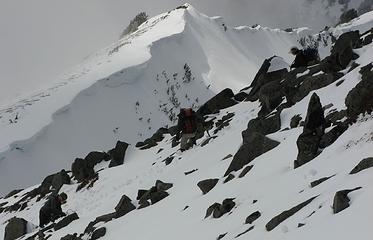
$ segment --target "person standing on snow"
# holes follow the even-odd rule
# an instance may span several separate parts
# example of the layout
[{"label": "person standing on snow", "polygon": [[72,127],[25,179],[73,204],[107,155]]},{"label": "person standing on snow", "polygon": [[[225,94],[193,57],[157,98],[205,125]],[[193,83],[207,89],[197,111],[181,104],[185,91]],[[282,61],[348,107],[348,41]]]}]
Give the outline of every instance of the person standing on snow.
[{"label": "person standing on snow", "polygon": [[180,113],[178,115],[178,131],[177,138],[180,139],[180,132],[181,134],[181,145],[180,149],[182,152],[190,148],[192,144],[196,144],[196,137],[198,125],[198,120],[196,112],[191,109],[192,108],[187,108],[185,109],[180,109]]}]

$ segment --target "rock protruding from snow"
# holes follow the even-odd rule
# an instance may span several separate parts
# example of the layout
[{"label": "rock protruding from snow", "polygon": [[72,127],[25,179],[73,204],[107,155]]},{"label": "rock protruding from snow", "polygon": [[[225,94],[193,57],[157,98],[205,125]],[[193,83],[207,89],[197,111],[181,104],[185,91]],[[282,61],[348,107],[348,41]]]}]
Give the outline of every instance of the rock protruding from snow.
[{"label": "rock protruding from snow", "polygon": [[307,115],[303,132],[299,137],[297,141],[298,150],[298,154],[297,159],[294,163],[294,167],[296,168],[301,166],[312,160],[314,158],[319,154],[319,148],[321,139],[324,134],[325,128],[325,124],[324,111],[321,104],[320,99],[315,92],[311,97],[310,101],[308,106]]},{"label": "rock protruding from snow", "polygon": [[334,45],[331,51],[331,56],[329,60],[331,60],[331,64],[332,64],[334,68],[338,67],[341,69],[335,69],[336,71],[344,69],[348,66],[350,62],[358,57],[353,51],[353,49],[357,47],[361,44],[360,41],[360,36],[359,31],[352,31],[343,34],[340,36]]},{"label": "rock protruding from snow", "polygon": [[81,240],[81,238],[77,236],[76,232],[75,234],[69,234],[61,238],[60,240]]},{"label": "rock protruding from snow", "polygon": [[104,236],[105,236],[107,231],[105,227],[100,227],[102,228],[97,229],[93,232],[91,237],[90,240],[96,240]]},{"label": "rock protruding from snow", "polygon": [[23,236],[27,233],[27,222],[25,219],[14,217],[15,218],[11,218],[5,228],[5,231],[4,240],[14,240]]},{"label": "rock protruding from snow", "polygon": [[132,200],[128,197],[125,195],[124,194],[115,208],[116,214],[117,212],[117,217],[121,217],[125,215],[131,211],[135,210],[137,208],[132,204]]},{"label": "rock protruding from snow", "polygon": [[232,90],[228,88],[226,88],[208,101],[198,109],[197,113],[203,116],[210,114],[217,113],[219,110],[227,108],[236,105],[237,103],[234,99],[234,94]]},{"label": "rock protruding from snow", "polygon": [[256,220],[261,217],[261,213],[258,211],[257,211],[253,213],[248,216],[245,221],[245,224],[251,224]]},{"label": "rock protruding from snow", "polygon": [[218,203],[215,203],[208,208],[206,212],[205,218],[209,217],[212,213],[213,218],[219,218],[225,214],[229,212],[233,209],[236,204],[233,200],[234,200],[233,198],[229,198],[224,200],[223,200],[222,204]]},{"label": "rock protruding from snow", "polygon": [[[167,190],[173,187],[173,183],[165,183],[159,180],[157,180],[155,186],[152,187],[148,190],[139,190],[138,193],[137,199],[139,200],[139,204],[140,204],[139,208],[143,208],[148,206],[151,204],[154,204],[169,196]],[[150,199],[150,203],[149,202]]]},{"label": "rock protruding from snow", "polygon": [[335,176],[335,175],[328,177],[324,177],[314,181],[310,183],[310,185],[312,188],[317,186],[326,181]]},{"label": "rock protruding from snow", "polygon": [[85,182],[95,177],[94,165],[91,165],[88,161],[84,160],[86,159],[76,158],[72,165],[71,170],[72,168],[72,173],[75,178],[78,182]]},{"label": "rock protruding from snow", "polygon": [[249,163],[257,157],[271,150],[279,145],[280,143],[269,138],[260,133],[256,132],[243,132],[243,144],[235,155],[232,161],[224,175],[225,176],[229,175],[231,172],[239,170]]},{"label": "rock protruding from snow", "polygon": [[347,107],[347,113],[350,120],[356,120],[359,114],[367,112],[370,113],[373,111],[373,70],[372,72],[373,67],[372,62],[364,67],[361,68],[360,74],[362,75],[362,79],[349,93],[346,98],[345,103]]},{"label": "rock protruding from snow", "polygon": [[293,215],[304,207],[311,203],[316,197],[314,197],[310,199],[290,209],[283,212],[272,219],[265,225],[267,231],[270,231],[277,227],[278,225]]},{"label": "rock protruding from snow", "polygon": [[368,158],[364,159],[360,162],[359,163],[356,167],[354,167],[350,173],[351,174],[355,174],[360,172],[366,169],[371,168],[373,167],[373,158]]},{"label": "rock protruding from snow", "polygon": [[218,183],[219,179],[205,179],[207,180],[203,180],[199,182],[198,182],[197,186],[200,188],[203,194],[206,194],[213,189],[216,185]]},{"label": "rock protruding from snow", "polygon": [[350,198],[349,200],[348,194],[354,191],[361,189],[361,187],[356,187],[358,188],[347,190],[345,190],[339,191],[335,194],[333,202],[333,212],[334,214],[338,213],[342,211],[350,206]]},{"label": "rock protruding from snow", "polygon": [[65,217],[54,225],[54,230],[56,231],[63,228],[67,226],[72,222],[78,219],[79,219],[79,217],[77,213],[72,213],[74,214],[71,214]]},{"label": "rock protruding from snow", "polygon": [[109,152],[112,158],[112,159],[109,165],[109,168],[118,166],[123,164],[124,162],[125,154],[129,144],[125,142],[118,141],[116,144],[115,148],[113,149]]}]

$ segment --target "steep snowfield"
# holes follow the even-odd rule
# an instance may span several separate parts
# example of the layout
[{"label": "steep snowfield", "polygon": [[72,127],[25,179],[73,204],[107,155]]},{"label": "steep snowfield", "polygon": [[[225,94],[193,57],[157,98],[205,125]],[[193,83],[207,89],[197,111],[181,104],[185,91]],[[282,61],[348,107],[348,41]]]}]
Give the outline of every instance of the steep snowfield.
[{"label": "steep snowfield", "polygon": [[[96,225],[108,229],[103,239],[186,239],[217,239],[220,234],[227,234],[221,239],[287,239],[291,240],[338,239],[370,239],[372,232],[370,225],[373,214],[370,210],[373,193],[371,168],[354,175],[348,174],[363,158],[372,157],[373,141],[373,115],[362,116],[343,133],[336,141],[310,162],[297,169],[292,168],[298,152],[296,142],[303,129],[300,127],[289,129],[291,118],[298,114],[305,119],[311,95],[317,93],[325,109],[325,115],[334,110],[346,109],[344,101],[348,93],[361,79],[360,69],[373,61],[373,43],[355,51],[360,57],[355,61],[361,65],[349,72],[339,81],[314,91],[290,108],[283,110],[281,114],[281,130],[267,136],[281,144],[256,158],[249,164],[254,166],[246,176],[238,178],[242,170],[234,172],[235,178],[225,184],[223,176],[232,159],[229,154],[234,155],[242,144],[241,132],[247,128],[247,123],[258,116],[260,102],[243,102],[223,110],[212,116],[219,120],[228,113],[235,113],[230,124],[215,134],[216,127],[209,131],[215,138],[202,148],[201,143],[208,138],[207,134],[191,149],[182,153],[171,147],[171,135],[167,135],[157,146],[144,151],[132,146],[127,151],[124,165],[108,169],[106,162],[96,166],[100,179],[90,188],[76,191],[78,184],[64,185],[61,190],[67,193],[69,198],[63,210],[69,213],[76,212],[80,218],[64,228],[51,233],[50,240],[58,240],[68,234],[83,233],[86,226],[98,216],[112,212],[123,194],[127,195],[138,208],[136,198],[138,189],[149,189],[157,179],[174,184],[172,188],[167,191],[170,195],[158,203],[145,208],[132,211],[120,218]],[[127,139],[127,133],[135,139],[142,139],[162,125],[171,123],[162,112],[157,110],[158,101],[169,104],[167,93],[160,93],[167,89],[167,76],[182,86],[176,96],[193,94],[202,99],[195,105],[200,105],[215,92],[227,87],[237,90],[250,84],[264,59],[275,54],[286,57],[289,45],[295,45],[299,35],[259,27],[255,29],[245,27],[223,30],[221,19],[205,17],[189,6],[188,10],[177,10],[169,14],[169,20],[182,21],[179,33],[162,39],[150,47],[151,58],[139,65],[123,70],[124,76],[114,74],[97,82],[93,80],[85,85],[69,105],[57,114],[42,133],[23,143],[22,148],[4,153],[5,158],[0,164],[0,179],[3,186],[3,174],[13,169],[7,166],[15,159],[20,161],[32,152],[42,159],[39,163],[34,155],[31,159],[33,164],[44,164],[48,153],[54,160],[66,154],[63,163],[69,165],[76,156],[84,157],[90,150],[107,150],[114,146],[116,139]],[[5,222],[13,216],[22,217],[34,224],[38,225],[38,212],[45,200],[38,202],[32,199],[25,210],[0,214],[0,236],[4,234]],[[317,197],[312,202],[284,221],[271,231],[266,230],[265,225],[275,216],[313,197]],[[216,202],[220,203],[227,198],[233,198],[236,205],[230,212],[217,219],[205,216],[207,208]],[[362,188],[349,194],[350,207],[334,215],[331,207],[335,193],[340,190],[357,188]],[[330,30],[338,32],[359,29],[364,33],[373,20],[368,13],[352,23]],[[141,137],[136,135],[138,120],[137,110],[140,116],[152,110],[151,128]],[[197,185],[198,181],[217,177],[220,182],[208,193],[203,196]],[[8,199],[0,199],[0,205],[5,202],[7,207],[18,201],[32,187]],[[189,65],[195,79],[188,83],[182,83],[185,62]],[[261,216],[252,224],[244,224],[246,217],[256,211],[261,211]],[[334,176],[320,185],[311,188],[310,183],[321,178]],[[271,70],[277,70],[284,63],[275,57]],[[167,166],[163,160],[174,155],[174,160]],[[80,144],[75,153],[69,144]],[[69,90],[70,83],[55,92]],[[52,94],[39,102],[51,102]],[[26,120],[21,118],[19,122],[27,126]],[[116,53],[119,60],[123,47]],[[175,81],[171,74],[179,72]],[[27,175],[31,169],[25,169],[23,174]],[[40,151],[46,151],[44,160]],[[180,104],[189,104],[186,99]],[[118,132],[113,136],[112,128]],[[23,238],[35,234],[36,230]],[[155,79],[159,72],[159,82]],[[252,230],[240,236],[248,229]],[[127,121],[115,128],[122,121]],[[148,127],[146,123],[140,127]],[[154,87],[158,94],[153,93]],[[162,75],[164,69],[167,74]],[[189,174],[184,173],[197,170]]]},{"label": "steep snowfield", "polygon": [[[192,6],[188,10],[178,9],[151,19],[140,27],[138,31],[90,57],[58,84],[6,107],[0,111],[0,182],[5,183],[0,185],[0,193],[4,194],[11,189],[37,183],[48,173],[69,167],[74,158],[83,157],[92,150],[101,150],[106,151],[119,139],[133,144],[149,135],[157,128],[174,123],[179,107],[192,106],[196,108],[217,92],[229,86],[236,92],[249,84],[264,59],[276,54],[291,62],[291,56],[287,53],[290,46],[295,45],[300,37],[310,33],[306,28],[292,33],[260,27],[255,28],[241,27],[234,29],[225,26],[221,18],[210,18],[197,12]],[[184,80],[185,76],[189,76],[191,80]],[[186,63],[190,70],[184,69]]]}]

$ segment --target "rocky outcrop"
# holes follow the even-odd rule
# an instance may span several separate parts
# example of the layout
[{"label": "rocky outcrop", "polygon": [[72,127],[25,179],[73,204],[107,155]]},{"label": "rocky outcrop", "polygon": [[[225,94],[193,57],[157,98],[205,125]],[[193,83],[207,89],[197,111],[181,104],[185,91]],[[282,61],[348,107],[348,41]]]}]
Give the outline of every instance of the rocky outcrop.
[{"label": "rocky outcrop", "polygon": [[123,216],[132,211],[136,209],[136,208],[132,203],[131,199],[125,195],[124,194],[115,208],[116,216],[118,218]]},{"label": "rocky outcrop", "polygon": [[215,203],[208,208],[206,212],[205,218],[206,218],[212,215],[214,219],[215,218],[219,218],[225,214],[231,211],[234,207],[236,205],[233,198],[231,198],[223,200],[222,204],[218,203]]},{"label": "rocky outcrop", "polygon": [[4,198],[5,199],[9,198],[13,196],[14,196],[20,192],[24,190],[25,189],[15,189],[17,190],[13,190],[7,194]]},{"label": "rocky outcrop", "polygon": [[72,165],[71,170],[72,168],[72,173],[75,178],[78,182],[84,182],[94,178],[96,174],[94,170],[94,166],[84,159],[78,158],[76,158]]},{"label": "rocky outcrop", "polygon": [[253,213],[248,216],[245,221],[245,224],[251,224],[256,220],[261,217],[261,213],[258,211],[257,211]]},{"label": "rocky outcrop", "polygon": [[353,51],[354,48],[356,48],[361,45],[360,36],[359,31],[350,31],[352,32],[347,32],[341,35],[336,42],[333,47],[331,51],[331,63],[339,67],[340,68],[339,70],[345,69],[349,64],[352,60],[354,60],[358,57]]},{"label": "rocky outcrop", "polygon": [[356,167],[354,167],[350,173],[351,174],[355,174],[360,172],[366,169],[371,168],[373,167],[373,158],[368,158],[364,159],[360,162],[359,163]]},{"label": "rocky outcrop", "polygon": [[361,69],[360,74],[362,75],[362,79],[348,94],[345,100],[345,103],[347,107],[347,112],[348,118],[352,121],[356,120],[359,114],[364,113],[371,113],[373,110],[373,70],[372,72],[373,67],[372,63],[371,63]]},{"label": "rocky outcrop", "polygon": [[91,237],[90,240],[96,240],[100,238],[105,236],[107,231],[105,227],[100,227],[102,228],[97,229],[93,232]]},{"label": "rocky outcrop", "polygon": [[334,174],[333,176],[321,178],[310,183],[310,185],[312,188],[317,186],[326,181],[335,176]]},{"label": "rocky outcrop", "polygon": [[27,232],[27,221],[21,218],[19,218],[13,217],[15,218],[11,218],[5,228],[4,240],[14,240],[25,235]]},{"label": "rocky outcrop", "polygon": [[325,148],[333,144],[348,128],[348,124],[342,123],[338,123],[337,125],[328,132],[323,135],[320,141],[320,145],[319,143],[320,148]]},{"label": "rocky outcrop", "polygon": [[72,213],[74,214],[71,214],[65,217],[54,225],[54,230],[56,231],[63,228],[67,226],[72,222],[78,219],[79,219],[79,217],[77,213]]},{"label": "rocky outcrop", "polygon": [[169,196],[167,192],[167,190],[173,187],[173,183],[165,183],[159,180],[157,180],[155,184],[156,185],[152,187],[148,190],[139,190],[138,193],[137,200],[139,200],[140,207],[138,208],[143,208],[149,206],[151,205],[149,204],[154,204]]},{"label": "rocky outcrop", "polygon": [[294,116],[293,116],[290,123],[290,128],[297,128],[299,126],[300,122],[302,119],[302,118],[299,114]]},{"label": "rocky outcrop", "polygon": [[79,237],[78,237],[76,233],[74,234],[69,234],[61,238],[60,240],[83,240]]},{"label": "rocky outcrop", "polygon": [[124,162],[125,154],[129,144],[125,142],[118,141],[116,144],[115,148],[109,151],[109,153],[112,159],[109,165],[109,168],[118,166],[123,164]]},{"label": "rocky outcrop", "polygon": [[161,128],[157,130],[157,132],[152,135],[153,136],[147,139],[143,142],[139,142],[135,145],[136,147],[141,149],[142,150],[146,150],[151,148],[157,146],[159,142],[160,142],[164,139],[164,135],[168,133],[172,135],[173,136],[177,134],[178,130],[177,126],[174,126],[168,129],[166,128]]},{"label": "rocky outcrop", "polygon": [[294,163],[294,168],[300,167],[310,161],[318,155],[320,151],[319,150],[320,142],[324,134],[325,128],[325,124],[324,111],[321,105],[319,97],[314,93],[311,97],[310,101],[308,106],[307,115],[303,132],[299,137],[297,141],[298,150],[298,154],[297,159]]},{"label": "rocky outcrop", "polygon": [[228,88],[226,88],[208,101],[198,109],[197,113],[203,116],[214,113],[217,113],[219,110],[227,108],[236,105],[237,103],[234,99],[234,94],[232,90]]},{"label": "rocky outcrop", "polygon": [[314,197],[292,208],[281,213],[275,217],[270,220],[265,226],[267,231],[270,231],[277,227],[278,225],[293,215],[304,207],[311,203],[316,197]]},{"label": "rocky outcrop", "polygon": [[357,190],[361,189],[361,187],[357,187],[357,188],[349,190],[345,190],[339,191],[335,194],[333,201],[333,212],[334,214],[338,213],[342,211],[350,206],[350,200],[348,196],[349,193]]},{"label": "rocky outcrop", "polygon": [[235,155],[232,161],[224,175],[225,176],[229,175],[233,171],[239,170],[249,163],[257,157],[271,150],[279,145],[279,142],[272,140],[261,134],[256,132],[246,132],[243,139],[243,144]]},{"label": "rocky outcrop", "polygon": [[218,183],[219,179],[205,179],[207,180],[203,180],[199,182],[198,182],[197,186],[199,187],[203,194],[206,194],[213,189],[216,185]]}]

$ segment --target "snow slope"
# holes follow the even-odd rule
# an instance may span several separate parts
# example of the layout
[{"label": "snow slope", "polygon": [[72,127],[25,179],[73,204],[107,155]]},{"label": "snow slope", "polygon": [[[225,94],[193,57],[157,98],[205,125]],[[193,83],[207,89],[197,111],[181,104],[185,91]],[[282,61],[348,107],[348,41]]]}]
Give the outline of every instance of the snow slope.
[{"label": "snow slope", "polygon": [[[281,130],[267,136],[281,143],[279,146],[254,159],[250,164],[254,167],[245,177],[237,178],[242,170],[233,173],[235,178],[225,184],[223,176],[232,159],[229,154],[234,155],[242,144],[241,132],[246,128],[249,121],[257,117],[260,107],[259,102],[242,102],[211,116],[220,121],[227,113],[235,113],[229,125],[214,134],[215,126],[210,132],[215,138],[202,148],[201,143],[207,138],[207,134],[191,149],[182,153],[171,147],[172,136],[168,135],[155,147],[144,151],[133,147],[127,152],[124,165],[108,169],[106,162],[96,167],[100,178],[91,188],[76,191],[78,184],[64,185],[61,190],[67,193],[69,197],[67,204],[62,207],[68,213],[77,212],[80,218],[61,230],[51,232],[50,240],[58,240],[67,234],[82,233],[88,224],[98,216],[112,212],[123,194],[127,195],[137,207],[136,197],[138,189],[149,189],[159,179],[165,182],[173,183],[173,187],[168,190],[169,196],[158,203],[142,209],[137,209],[120,218],[97,225],[107,229],[107,233],[102,239],[181,239],[217,239],[220,234],[227,234],[221,239],[286,239],[290,240],[301,239],[307,240],[322,239],[370,239],[372,232],[370,225],[373,214],[370,210],[373,193],[371,168],[354,175],[348,174],[363,158],[372,157],[373,137],[373,114],[362,116],[330,146],[324,149],[320,155],[301,167],[294,169],[293,162],[297,157],[296,140],[302,132],[302,127],[289,129],[291,118],[298,114],[305,120],[308,104],[312,94],[317,92],[323,106],[328,106],[325,111],[325,116],[332,111],[346,109],[344,100],[349,91],[361,81],[360,68],[373,62],[373,43],[355,51],[361,56],[355,61],[361,65],[347,73],[340,84],[333,83],[323,88],[310,92],[307,96],[290,108],[283,110],[281,114]],[[183,11],[183,19],[187,19],[183,33],[193,37],[186,40],[194,40],[192,47],[198,42],[206,54],[205,65],[213,67],[203,74],[199,87],[211,83],[213,88],[219,89],[228,86],[239,87],[240,66],[235,66],[229,82],[220,79],[223,65],[213,54],[213,48],[219,49],[219,42],[202,45],[202,33],[200,37],[195,32],[203,32],[208,40],[214,40],[208,37],[222,25],[216,24],[216,28],[207,28],[206,25],[220,19],[208,19],[196,12],[193,8]],[[32,199],[25,210],[0,214],[0,236],[4,233],[6,221],[14,216],[22,217],[34,224],[38,224],[38,211],[46,199],[39,202]],[[271,231],[266,230],[265,225],[275,216],[315,196],[312,202],[284,221]],[[233,198],[236,205],[230,212],[217,219],[205,216],[207,208],[216,202],[220,203],[227,198]],[[335,193],[340,190],[357,188],[362,188],[349,194],[350,207],[334,215],[331,207]],[[229,33],[232,41],[238,41],[240,37],[248,39],[257,33],[265,36],[274,32],[280,36],[286,33],[262,29],[251,29],[241,28]],[[208,193],[203,196],[197,185],[198,181],[216,177],[220,182]],[[34,188],[32,187],[8,199],[0,199],[0,205],[10,206],[21,198],[23,194]],[[241,61],[250,48],[241,43],[237,56],[240,60],[228,59],[232,64]],[[261,211],[261,217],[252,224],[245,224],[246,217],[256,211]],[[311,188],[310,183],[321,178],[334,176],[320,185]],[[359,29],[365,32],[365,25],[355,22],[350,25],[351,29]],[[169,41],[164,50],[170,49],[176,51],[180,46],[173,48],[173,41]],[[92,96],[91,87],[88,96],[98,97],[103,89],[99,88]],[[165,165],[164,160],[170,156],[176,157],[169,165]],[[281,63],[277,59],[272,62],[274,70]],[[115,86],[120,85],[121,80],[110,82]],[[200,26],[192,20],[202,18]],[[164,51],[166,56],[172,56],[173,51]],[[198,84],[198,74],[191,84]],[[268,38],[269,46],[278,46],[278,40],[271,45]],[[248,85],[253,76],[248,80],[241,85]],[[175,42],[186,44],[181,38]],[[25,239],[37,231],[33,232],[21,239]],[[223,28],[220,37],[226,34]],[[259,51],[256,47],[251,53]],[[209,89],[205,94],[212,94]],[[73,100],[71,107],[76,107]],[[279,53],[287,50],[279,49]],[[171,64],[176,58],[166,64]],[[89,239],[89,235],[82,239]]]},{"label": "snow slope", "polygon": [[[191,6],[187,9],[179,9],[154,17],[140,27],[138,31],[91,56],[56,85],[25,98],[11,105],[3,107],[0,112],[0,182],[7,182],[0,185],[0,193],[4,194],[11,189],[23,187],[39,182],[45,175],[63,168],[68,168],[75,157],[83,157],[92,150],[100,150],[107,151],[118,139],[133,143],[148,136],[161,126],[173,124],[179,108],[185,106],[192,106],[196,108],[217,92],[229,86],[236,92],[249,84],[264,59],[275,54],[284,57],[289,63],[292,57],[287,53],[290,46],[296,45],[299,38],[310,33],[306,28],[291,33],[262,27],[252,28],[247,27],[231,28],[225,25],[222,19],[217,17],[211,18],[200,13]],[[190,82],[182,78],[190,74]]]}]

